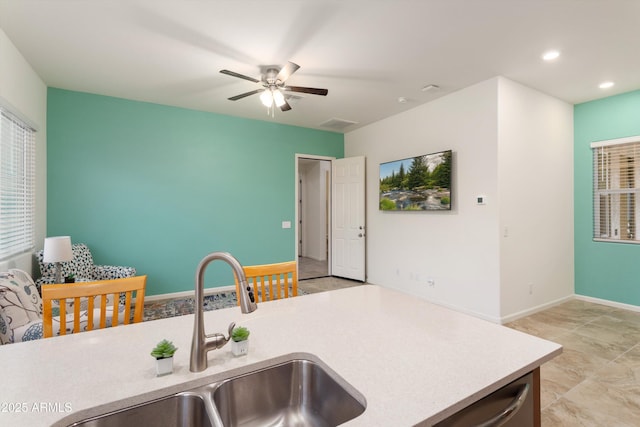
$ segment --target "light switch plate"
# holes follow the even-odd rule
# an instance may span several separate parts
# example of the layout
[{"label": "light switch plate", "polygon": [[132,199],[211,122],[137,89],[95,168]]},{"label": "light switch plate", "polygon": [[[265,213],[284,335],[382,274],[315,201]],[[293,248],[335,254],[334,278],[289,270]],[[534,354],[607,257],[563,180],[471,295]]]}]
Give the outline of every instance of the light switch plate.
[{"label": "light switch plate", "polygon": [[282,221],[282,228],[285,229],[290,229],[291,227],[291,221]]}]

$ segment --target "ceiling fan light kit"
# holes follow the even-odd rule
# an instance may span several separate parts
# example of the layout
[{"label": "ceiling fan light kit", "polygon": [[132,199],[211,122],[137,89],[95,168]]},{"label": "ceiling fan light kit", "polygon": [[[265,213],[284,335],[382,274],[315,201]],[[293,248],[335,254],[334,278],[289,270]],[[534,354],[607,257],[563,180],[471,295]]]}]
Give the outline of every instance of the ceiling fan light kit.
[{"label": "ceiling fan light kit", "polygon": [[284,96],[281,91],[276,89],[272,91],[272,95],[275,105],[279,108],[283,106],[286,101]]},{"label": "ceiling fan light kit", "polygon": [[241,74],[226,69],[220,70],[220,73],[260,84],[263,88],[244,93],[228,98],[229,100],[234,101],[259,93],[262,104],[268,109],[268,113],[273,117],[274,104],[283,111],[289,111],[291,108],[283,92],[296,92],[325,96],[329,93],[327,89],[296,86],[286,86],[285,81],[301,67],[294,63],[289,61],[285,66],[280,69],[273,67],[269,67],[264,70],[260,80]]},{"label": "ceiling fan light kit", "polygon": [[266,90],[261,93],[260,98],[260,99],[262,103],[265,107],[270,108],[273,104],[274,100],[270,90]]}]

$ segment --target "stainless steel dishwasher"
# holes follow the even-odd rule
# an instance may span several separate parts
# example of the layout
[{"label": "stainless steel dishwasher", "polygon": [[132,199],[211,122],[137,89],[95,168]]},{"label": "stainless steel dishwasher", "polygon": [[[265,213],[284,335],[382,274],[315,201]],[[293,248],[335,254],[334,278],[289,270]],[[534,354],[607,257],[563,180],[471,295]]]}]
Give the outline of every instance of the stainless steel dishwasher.
[{"label": "stainless steel dishwasher", "polygon": [[533,373],[530,373],[505,386],[493,393],[463,409],[446,419],[434,425],[436,427],[534,427],[534,404]]}]

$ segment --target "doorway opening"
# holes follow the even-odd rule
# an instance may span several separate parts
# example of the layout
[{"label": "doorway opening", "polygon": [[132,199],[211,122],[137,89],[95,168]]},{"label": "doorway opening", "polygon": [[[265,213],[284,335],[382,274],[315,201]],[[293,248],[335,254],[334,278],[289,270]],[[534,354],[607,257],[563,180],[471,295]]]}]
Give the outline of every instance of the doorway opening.
[{"label": "doorway opening", "polygon": [[298,263],[298,280],[318,278],[331,275],[330,221],[331,215],[331,157],[296,155],[297,182],[296,189],[296,238],[297,243],[296,248]]}]

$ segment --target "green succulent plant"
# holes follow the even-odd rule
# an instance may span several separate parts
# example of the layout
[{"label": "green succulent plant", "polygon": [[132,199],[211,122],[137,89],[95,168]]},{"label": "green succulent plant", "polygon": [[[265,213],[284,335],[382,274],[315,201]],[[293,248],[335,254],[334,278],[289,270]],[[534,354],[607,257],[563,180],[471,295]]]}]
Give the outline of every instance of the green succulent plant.
[{"label": "green succulent plant", "polygon": [[177,350],[177,349],[172,342],[165,339],[159,342],[150,354],[157,359],[162,359],[172,357]]},{"label": "green succulent plant", "polygon": [[231,337],[233,341],[238,342],[243,341],[248,339],[250,332],[246,327],[235,327],[232,332]]}]

